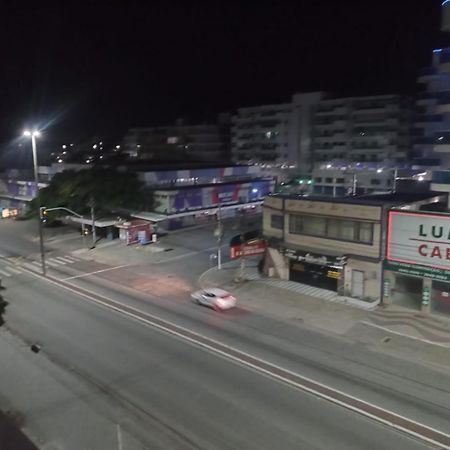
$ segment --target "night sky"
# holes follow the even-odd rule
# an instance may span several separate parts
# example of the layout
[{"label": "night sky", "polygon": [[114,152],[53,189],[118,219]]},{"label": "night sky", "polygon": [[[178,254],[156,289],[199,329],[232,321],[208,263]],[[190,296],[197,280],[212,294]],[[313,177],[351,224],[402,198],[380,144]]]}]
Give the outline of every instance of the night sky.
[{"label": "night sky", "polygon": [[170,124],[178,117],[184,117],[189,121],[214,121],[218,113],[239,107],[287,101],[295,91],[325,90],[341,94],[414,93],[417,88],[415,81],[418,69],[430,63],[432,49],[450,42],[439,33],[440,0],[323,0],[214,2],[164,1],[148,1],[142,2],[73,2],[73,9],[65,1],[54,7],[16,7],[3,5],[0,20],[1,63],[0,142],[7,144],[22,131],[23,127],[34,122],[46,127],[47,142],[80,141],[92,135],[119,137],[131,126]]}]

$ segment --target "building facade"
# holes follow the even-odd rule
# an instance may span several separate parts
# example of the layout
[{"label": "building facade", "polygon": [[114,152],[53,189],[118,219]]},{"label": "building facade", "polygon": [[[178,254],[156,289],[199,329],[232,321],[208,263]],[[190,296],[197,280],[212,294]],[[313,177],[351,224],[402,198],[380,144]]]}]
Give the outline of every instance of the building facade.
[{"label": "building facade", "polygon": [[[414,149],[416,158],[431,158],[440,160],[442,166],[447,169],[450,165],[450,47],[445,48],[438,48],[433,50],[431,66],[423,69],[419,72],[418,83],[423,86],[423,91],[418,94],[416,100],[416,114],[414,128]],[[450,32],[450,2],[442,2],[442,22],[441,31],[446,33]]]},{"label": "building facade", "polygon": [[450,214],[415,211],[393,210],[389,213],[388,225],[387,252],[384,268],[384,302],[400,305],[409,309],[450,315]]},{"label": "building facade", "polygon": [[312,132],[313,140],[313,154],[315,162],[327,162],[335,160],[342,160],[348,162],[370,162],[403,163],[409,160],[410,154],[410,142],[412,123],[412,105],[409,98],[393,95],[328,99],[321,100],[315,112]]},{"label": "building facade", "polygon": [[123,153],[134,159],[165,161],[180,161],[184,160],[206,162],[224,162],[230,160],[230,137],[229,120],[227,115],[221,115],[217,124],[188,125],[179,120],[176,125],[168,126],[141,128],[133,128],[128,131],[123,140]]},{"label": "building facade", "polygon": [[409,160],[411,153],[412,104],[409,98],[393,95],[364,97],[327,99],[322,92],[294,94],[290,103],[239,109],[232,119],[232,155],[235,162],[249,162],[279,167],[291,167],[296,169],[296,173],[302,175],[310,174],[315,163],[335,161],[401,164]]},{"label": "building facade", "polygon": [[263,234],[270,244],[265,261],[265,270],[268,275],[299,282],[312,286],[334,291],[343,296],[356,298],[377,303],[382,299],[383,260],[385,256],[386,236],[386,220],[389,209],[394,206],[418,209],[423,205],[441,201],[448,196],[430,192],[426,194],[410,195],[377,195],[334,199],[324,197],[312,198],[277,194],[265,198],[263,208]]}]

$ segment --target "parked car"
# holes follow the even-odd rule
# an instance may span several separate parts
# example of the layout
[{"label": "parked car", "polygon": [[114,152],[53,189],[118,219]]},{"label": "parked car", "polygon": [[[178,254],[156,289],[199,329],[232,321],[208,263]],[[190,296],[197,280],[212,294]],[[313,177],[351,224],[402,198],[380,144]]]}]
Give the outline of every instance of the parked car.
[{"label": "parked car", "polygon": [[212,288],[196,291],[191,294],[192,299],[198,304],[201,305],[206,306],[218,311],[226,310],[232,308],[236,306],[236,299],[233,295],[226,291],[218,288]]}]

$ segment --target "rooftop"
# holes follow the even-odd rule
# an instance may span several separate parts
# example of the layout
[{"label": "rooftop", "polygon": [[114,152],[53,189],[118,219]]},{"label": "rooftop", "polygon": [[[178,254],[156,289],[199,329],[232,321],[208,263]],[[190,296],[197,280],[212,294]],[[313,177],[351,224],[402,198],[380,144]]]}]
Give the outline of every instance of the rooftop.
[{"label": "rooftop", "polygon": [[334,203],[342,203],[363,205],[384,206],[392,206],[418,202],[430,199],[434,201],[436,197],[440,197],[447,194],[446,193],[434,191],[415,193],[402,192],[383,194],[373,194],[342,197],[331,197],[310,195],[306,196],[291,194],[271,194],[270,197],[278,197],[302,201],[312,201]]}]

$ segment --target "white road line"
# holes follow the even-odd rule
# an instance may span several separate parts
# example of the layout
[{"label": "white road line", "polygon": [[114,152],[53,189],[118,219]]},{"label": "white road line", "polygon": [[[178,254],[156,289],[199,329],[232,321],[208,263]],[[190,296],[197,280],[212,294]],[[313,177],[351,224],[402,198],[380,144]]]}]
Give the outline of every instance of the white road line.
[{"label": "white road line", "polygon": [[60,264],[64,265],[67,263],[64,261],[60,260],[60,258],[58,257],[54,257],[52,258],[51,259],[51,260],[59,263]]},{"label": "white road line", "polygon": [[0,274],[5,275],[3,276],[10,277],[11,275],[11,274],[0,269]]},{"label": "white road line", "polygon": [[89,276],[104,272],[113,270],[125,267],[130,266],[130,264],[124,264],[126,265],[122,265],[99,270],[92,272],[82,274],[61,279],[61,281],[65,281],[75,279]]},{"label": "white road line", "polygon": [[71,260],[66,258],[67,257],[59,257],[56,259],[61,260],[67,263],[72,263],[75,262]]},{"label": "white road line", "polygon": [[52,260],[48,260],[47,258],[46,262],[46,265],[48,265],[52,267],[57,267],[61,264],[60,263],[52,262]]},{"label": "white road line", "polygon": [[37,267],[32,264],[28,263],[23,263],[22,266],[23,266],[29,270],[34,271],[38,270],[37,269]]},{"label": "white road line", "polygon": [[425,339],[416,337],[412,335],[408,335],[408,334],[395,331],[392,330],[392,329],[375,324],[365,321],[361,321],[360,323],[394,334],[411,339],[438,346],[446,348],[450,348],[450,343],[448,344],[439,343],[434,341],[432,341]]},{"label": "white road line", "polygon": [[41,267],[41,262],[37,261],[32,261],[31,264],[33,264],[39,267]]},{"label": "white road line", "polygon": [[[121,303],[100,294],[80,292],[75,285],[69,283],[65,285],[59,281],[44,277],[39,274],[32,274],[44,279],[51,283],[74,293],[108,309],[176,337],[197,347],[202,348],[227,360],[232,361],[241,366],[246,367],[269,378],[274,379],[315,396],[329,401],[361,415],[370,418],[391,428],[404,432],[408,435],[417,437],[421,440],[449,450],[450,446],[419,433],[410,428],[391,421],[382,417],[380,413],[417,425],[424,430],[428,430],[440,435],[441,439],[448,439],[450,435],[446,433],[391,411],[327,385],[284,368],[268,361],[235,348],[196,332],[162,319],[133,307]],[[298,381],[290,379],[286,375],[293,375]],[[350,404],[352,400],[357,402],[360,406]],[[378,414],[372,413],[365,409],[378,411]],[[320,391],[319,387],[325,389],[329,394]],[[316,387],[310,387],[305,384],[307,383]],[[274,372],[281,370],[281,374]],[[115,304],[107,303],[109,301]]]},{"label": "white road line", "polygon": [[8,266],[4,268],[7,269],[7,270],[12,272],[16,274],[22,274],[23,272],[11,266]]},{"label": "white road line", "polygon": [[71,262],[77,262],[82,260],[82,259],[74,257],[74,256],[65,255],[64,258],[70,261]]}]

